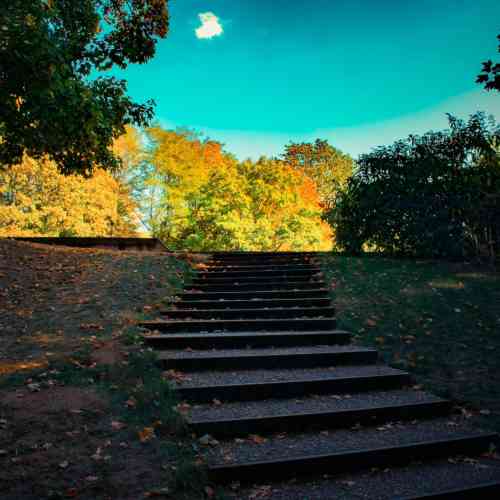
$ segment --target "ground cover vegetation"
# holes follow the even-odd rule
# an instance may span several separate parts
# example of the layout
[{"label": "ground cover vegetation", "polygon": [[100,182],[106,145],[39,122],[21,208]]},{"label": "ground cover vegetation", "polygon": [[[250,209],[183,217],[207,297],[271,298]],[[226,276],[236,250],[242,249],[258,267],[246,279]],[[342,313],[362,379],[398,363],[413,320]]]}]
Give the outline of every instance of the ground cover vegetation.
[{"label": "ground cover vegetation", "polygon": [[136,320],[149,318],[191,279],[191,262],[160,253],[138,253],[51,247],[23,242],[1,241],[0,246],[0,355],[2,359],[0,379],[0,496],[4,499],[61,499],[65,498],[100,499],[120,498],[134,500],[151,497],[189,499],[215,497],[215,492],[205,482],[202,469],[197,466],[197,453],[190,436],[185,432],[182,410],[171,388],[170,377],[176,374],[164,372],[156,365],[154,354],[142,346]]},{"label": "ground cover vegetation", "polygon": [[463,415],[478,417],[482,425],[500,432],[500,377],[498,351],[500,347],[500,275],[487,265],[439,260],[392,258],[370,255],[357,257],[330,254],[322,257],[323,270],[331,284],[339,327],[354,332],[356,343],[378,347],[385,361],[395,367],[410,371],[416,378],[418,384],[435,393],[453,400],[462,407]]}]

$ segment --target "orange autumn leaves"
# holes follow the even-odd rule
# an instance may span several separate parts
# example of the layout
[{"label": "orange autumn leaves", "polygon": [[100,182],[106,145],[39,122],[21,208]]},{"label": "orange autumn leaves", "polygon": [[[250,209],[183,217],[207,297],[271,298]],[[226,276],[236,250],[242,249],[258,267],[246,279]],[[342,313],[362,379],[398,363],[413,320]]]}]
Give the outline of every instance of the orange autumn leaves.
[{"label": "orange autumn leaves", "polygon": [[89,179],[76,175],[62,176],[53,162],[25,158],[22,164],[0,174],[0,236],[127,236],[146,231],[158,238],[171,250],[211,251],[217,250],[278,251],[296,250],[309,251],[330,250],[335,242],[331,226],[324,219],[324,210],[336,187],[335,181],[327,191],[336,174],[344,175],[348,160],[323,140],[309,148],[289,149],[282,159],[261,157],[257,161],[247,160],[240,162],[219,143],[190,130],[165,130],[158,126],[142,132],[130,127],[113,145],[113,151],[121,159],[122,169],[112,173],[97,168]]},{"label": "orange autumn leaves", "polygon": [[332,245],[332,235],[329,226],[322,221],[320,198],[314,181],[303,172],[280,160],[262,157],[257,161],[246,160],[240,163],[217,142],[202,138],[194,132],[183,130],[171,131],[156,127],[148,131],[148,143],[152,145],[148,154],[148,162],[140,167],[141,173],[135,177],[140,178],[142,183],[141,211],[145,225],[171,249],[200,251],[241,249],[246,250],[329,250]]}]

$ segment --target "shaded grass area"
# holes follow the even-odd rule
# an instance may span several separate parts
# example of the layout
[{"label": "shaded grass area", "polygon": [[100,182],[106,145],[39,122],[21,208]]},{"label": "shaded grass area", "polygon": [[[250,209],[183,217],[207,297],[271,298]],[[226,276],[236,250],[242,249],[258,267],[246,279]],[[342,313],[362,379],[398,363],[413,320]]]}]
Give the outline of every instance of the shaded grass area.
[{"label": "shaded grass area", "polygon": [[477,413],[482,425],[500,431],[500,274],[488,268],[466,263],[459,264],[424,260],[393,259],[376,256],[351,257],[331,255],[321,257],[323,270],[331,285],[339,327],[354,332],[356,344],[377,346],[387,364],[407,370],[415,375],[417,382],[437,394],[454,400]]},{"label": "shaded grass area", "polygon": [[0,498],[5,499],[134,499],[151,497],[189,499],[206,497],[206,481],[192,438],[188,434],[171,384],[156,363],[155,354],[141,344],[136,320],[154,314],[164,301],[179,292],[192,275],[190,263],[162,254],[147,254],[46,247],[42,245],[5,241],[0,241],[0,326],[0,465]]}]

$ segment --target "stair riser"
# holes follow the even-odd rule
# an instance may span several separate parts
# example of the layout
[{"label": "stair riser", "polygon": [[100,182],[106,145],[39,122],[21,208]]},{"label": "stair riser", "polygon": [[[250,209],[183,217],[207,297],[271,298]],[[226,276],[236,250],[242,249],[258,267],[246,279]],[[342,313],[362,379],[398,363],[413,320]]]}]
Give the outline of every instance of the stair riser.
[{"label": "stair riser", "polygon": [[454,489],[421,495],[408,497],[398,497],[393,500],[498,500],[500,497],[500,480],[498,481],[480,484],[458,489]]},{"label": "stair riser", "polygon": [[288,273],[292,273],[296,270],[311,270],[320,271],[319,267],[313,264],[297,264],[293,265],[279,264],[248,265],[248,266],[236,264],[232,265],[231,264],[223,266],[212,266],[199,270],[209,274],[213,272],[251,272],[255,274],[264,273],[270,271],[283,271]]},{"label": "stair riser", "polygon": [[305,317],[315,318],[320,316],[333,318],[335,314],[334,308],[330,307],[328,308],[313,308],[309,309],[305,308],[269,309],[250,310],[252,309],[234,310],[229,309],[225,310],[165,310],[160,313],[169,319],[220,319],[285,319]]},{"label": "stair riser", "polygon": [[307,277],[314,276],[322,271],[318,268],[312,268],[310,269],[301,269],[289,271],[278,270],[242,271],[227,271],[225,272],[209,271],[197,274],[201,278],[213,279],[222,278],[248,278],[271,277],[276,277],[292,279],[294,277]]},{"label": "stair riser", "polygon": [[252,283],[246,283],[232,282],[217,284],[192,284],[189,289],[198,290],[202,292],[220,292],[243,291],[251,292],[270,291],[286,291],[301,290],[299,291],[315,290],[326,287],[324,282],[289,282],[285,281],[281,283],[273,282],[268,282],[260,283],[256,282]]},{"label": "stair riser", "polygon": [[312,368],[317,367],[332,366],[364,364],[363,365],[376,363],[378,356],[377,351],[371,351],[367,352],[354,352],[306,354],[276,355],[269,355],[242,357],[218,357],[198,359],[176,359],[162,360],[161,363],[165,369],[174,369],[183,371],[224,370],[249,369],[271,369],[279,366],[280,369],[293,368]]},{"label": "stair riser", "polygon": [[186,388],[177,389],[179,398],[195,403],[207,403],[217,399],[221,401],[252,401],[273,398],[286,398],[301,397],[313,394],[330,394],[401,388],[410,383],[410,377],[404,373],[394,375],[387,375],[327,380],[314,380],[253,384],[249,384],[226,386],[217,386]]},{"label": "stair riser", "polygon": [[254,298],[271,299],[275,299],[292,298],[296,299],[303,298],[329,298],[329,290],[319,290],[296,291],[294,290],[284,291],[266,291],[244,292],[218,292],[196,293],[184,293],[179,295],[182,300],[221,300],[219,299],[230,300],[234,299],[241,300],[250,300]]},{"label": "stair riser", "polygon": [[339,412],[314,413],[299,415],[290,415],[230,420],[189,422],[189,429],[199,435],[209,434],[213,436],[226,438],[251,434],[268,434],[278,432],[293,432],[350,427],[355,423],[359,423],[363,425],[372,425],[389,421],[440,417],[449,413],[451,405],[449,402],[426,403],[376,408],[369,408]]},{"label": "stair riser", "polygon": [[220,266],[243,265],[251,266],[270,265],[294,265],[315,264],[311,261],[314,257],[301,256],[291,257],[284,257],[280,256],[274,257],[262,257],[240,256],[242,257],[222,258],[214,258],[207,262],[208,267],[213,265]]},{"label": "stair riser", "polygon": [[246,331],[302,331],[331,330],[336,327],[336,320],[332,318],[325,319],[307,319],[293,320],[287,319],[271,320],[267,319],[247,320],[221,320],[207,321],[199,320],[180,322],[175,321],[160,323],[153,323],[143,322],[138,325],[165,333],[172,332],[172,333],[191,332],[204,332],[225,331],[229,332]]},{"label": "stair riser", "polygon": [[328,307],[332,304],[330,299],[299,299],[295,300],[291,299],[277,300],[263,300],[255,301],[251,300],[241,301],[183,301],[173,302],[177,310],[178,309],[191,309],[191,308],[200,310],[227,309],[231,308],[240,309],[254,309],[258,307],[267,308],[275,308],[288,307],[292,308],[301,307]]},{"label": "stair riser", "polygon": [[210,480],[219,483],[226,483],[238,480],[244,482],[254,481],[257,477],[260,481],[293,478],[300,476],[316,476],[323,473],[336,473],[352,471],[373,467],[386,467],[410,462],[414,460],[429,459],[450,456],[458,454],[473,455],[487,451],[492,439],[487,437],[472,437],[412,444],[383,448],[361,450],[353,452],[316,456],[305,456],[301,458],[285,459],[279,461],[256,462],[245,464],[210,466],[208,472]]},{"label": "stair riser", "polygon": [[210,277],[193,279],[190,283],[193,285],[228,284],[238,283],[243,284],[254,284],[277,283],[285,284],[288,282],[307,283],[324,281],[320,276],[311,275],[309,276],[292,276],[288,277],[282,276],[264,276],[266,275],[258,277],[220,277],[214,278]]},{"label": "stair riser", "polygon": [[210,349],[236,349],[249,347],[251,348],[307,346],[318,345],[344,345],[349,343],[352,336],[348,333],[322,333],[313,335],[295,335],[291,336],[279,335],[271,335],[248,337],[201,336],[196,338],[168,338],[168,335],[161,338],[144,338],[146,344],[157,349],[183,349],[187,348],[207,350]]}]

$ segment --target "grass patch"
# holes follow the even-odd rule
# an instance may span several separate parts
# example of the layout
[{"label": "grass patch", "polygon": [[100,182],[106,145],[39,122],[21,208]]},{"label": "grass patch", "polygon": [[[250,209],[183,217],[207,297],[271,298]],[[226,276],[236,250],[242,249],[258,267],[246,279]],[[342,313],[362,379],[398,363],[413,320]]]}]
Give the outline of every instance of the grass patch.
[{"label": "grass patch", "polygon": [[410,371],[420,383],[433,392],[478,410],[485,426],[500,431],[500,298],[500,276],[498,272],[464,263],[460,264],[422,260],[407,260],[365,256],[353,257],[331,255],[321,257],[322,268],[332,287],[332,294],[337,312],[338,326],[354,333],[356,343],[378,347],[387,364]]},{"label": "grass patch", "polygon": [[[177,399],[170,382],[163,377],[154,352],[144,347],[140,330],[135,324],[136,320],[157,316],[163,300],[171,300],[194,275],[189,262],[171,256],[93,251],[64,250],[33,245],[4,242],[0,250],[10,259],[9,276],[4,276],[8,299],[5,316],[8,327],[0,337],[0,347],[9,359],[0,377],[0,451],[9,465],[0,475],[6,498],[38,499],[43,498],[79,498],[87,500],[114,498],[172,498],[189,500],[206,497],[206,479],[191,436],[187,433],[183,417],[177,410]],[[55,280],[52,271],[62,259],[65,264]],[[29,256],[29,269],[23,264]],[[36,288],[32,276],[37,276]]]}]

